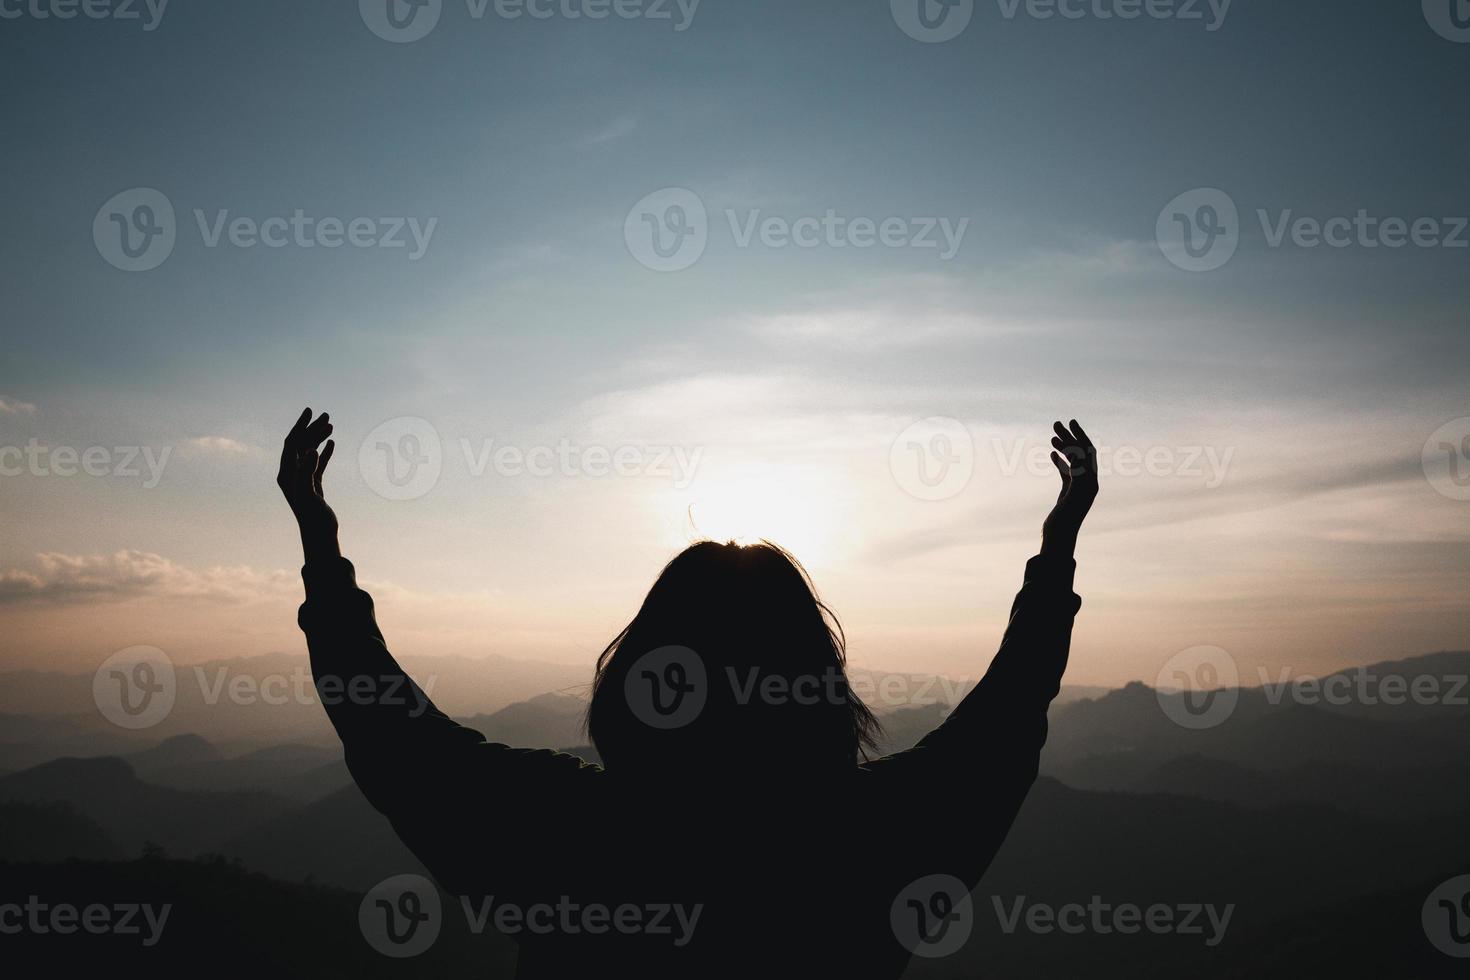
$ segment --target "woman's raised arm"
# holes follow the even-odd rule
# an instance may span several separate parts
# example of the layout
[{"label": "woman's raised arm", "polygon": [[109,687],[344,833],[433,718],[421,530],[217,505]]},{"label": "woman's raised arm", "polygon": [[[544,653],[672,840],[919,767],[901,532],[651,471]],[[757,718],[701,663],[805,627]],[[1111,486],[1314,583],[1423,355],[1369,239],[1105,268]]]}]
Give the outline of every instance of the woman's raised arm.
[{"label": "woman's raised arm", "polygon": [[960,842],[944,850],[952,872],[973,887],[998,849],[1037,774],[1041,749],[1047,736],[1047,708],[1058,692],[1068,658],[1073,622],[1082,602],[1072,589],[1075,566],[1073,553],[1081,526],[1098,492],[1097,453],[1085,432],[1074,420],[1069,427],[1055,422],[1052,457],[1063,482],[1058,499],[1044,525],[1040,552],[1027,563],[1023,585],[1014,602],[1002,643],[984,677],[945,720],[913,748],[870,764],[869,769],[900,791],[943,785],[952,789],[950,804],[963,814],[968,827]]}]

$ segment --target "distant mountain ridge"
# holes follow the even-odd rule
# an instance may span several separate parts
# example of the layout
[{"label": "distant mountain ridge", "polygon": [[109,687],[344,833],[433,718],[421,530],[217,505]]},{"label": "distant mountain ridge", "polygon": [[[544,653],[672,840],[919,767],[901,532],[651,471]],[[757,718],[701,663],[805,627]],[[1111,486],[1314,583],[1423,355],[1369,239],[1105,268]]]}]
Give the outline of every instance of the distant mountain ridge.
[{"label": "distant mountain ridge", "polygon": [[113,757],[85,759],[61,759],[0,778],[0,802],[35,803],[65,803],[99,826],[128,853],[137,853],[146,842],[163,843],[182,855],[201,854],[246,829],[288,810],[291,805],[286,799],[257,792],[201,793],[159,786],[142,781],[128,761]]},{"label": "distant mountain ridge", "polygon": [[[944,960],[914,964],[907,980],[1076,975],[1130,977],[1299,975],[1319,955],[1343,977],[1450,976],[1443,960],[1427,956],[1415,919],[1427,890],[1470,863],[1464,827],[1470,815],[1470,726],[1458,706],[1312,705],[1256,687],[1240,689],[1234,712],[1215,727],[1196,730],[1177,725],[1160,705],[1180,696],[1139,683],[1054,704],[1042,773],[975,898],[975,934],[962,951]],[[152,843],[175,855],[222,854],[234,865],[158,862],[208,894],[221,884],[288,896],[311,880],[348,888],[354,896],[390,875],[424,870],[349,779],[336,744],[298,741],[281,732],[273,743],[218,743],[204,734],[146,731],[125,739],[126,757],[60,758],[0,778],[0,860],[108,859],[73,871],[100,878],[148,863],[119,861]],[[1210,902],[1235,907],[1227,943],[1202,955],[1198,941],[1179,936],[1049,935],[999,929],[992,903],[1087,903],[1095,895],[1112,902]],[[456,716],[492,740],[527,747],[581,750],[582,693],[542,692],[495,710]],[[948,702],[895,707],[883,713],[885,752],[905,749],[944,720]],[[944,786],[915,800],[917,826],[932,834],[964,834],[964,821],[946,811]],[[1470,665],[1470,655],[1450,653],[1387,663],[1364,670],[1450,677]],[[30,724],[47,738],[77,739],[71,721],[0,717],[0,734],[23,735]],[[874,827],[874,847],[902,847],[913,829]],[[1381,931],[1388,960],[1360,935]],[[34,865],[26,874],[58,873],[59,865]],[[245,869],[269,874],[274,881],[245,877]]]}]

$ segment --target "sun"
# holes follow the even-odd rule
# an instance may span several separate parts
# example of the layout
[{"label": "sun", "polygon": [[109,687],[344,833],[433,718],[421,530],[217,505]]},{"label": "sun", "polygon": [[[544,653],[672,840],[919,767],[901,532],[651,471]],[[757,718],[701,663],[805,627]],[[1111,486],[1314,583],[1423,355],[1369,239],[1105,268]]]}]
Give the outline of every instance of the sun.
[{"label": "sun", "polygon": [[845,553],[852,536],[850,495],[842,484],[816,468],[773,465],[749,465],[722,472],[702,472],[690,487],[662,495],[658,504],[661,519],[670,529],[671,543],[677,546],[702,538],[746,544],[767,540],[784,547],[810,568],[831,563]]}]

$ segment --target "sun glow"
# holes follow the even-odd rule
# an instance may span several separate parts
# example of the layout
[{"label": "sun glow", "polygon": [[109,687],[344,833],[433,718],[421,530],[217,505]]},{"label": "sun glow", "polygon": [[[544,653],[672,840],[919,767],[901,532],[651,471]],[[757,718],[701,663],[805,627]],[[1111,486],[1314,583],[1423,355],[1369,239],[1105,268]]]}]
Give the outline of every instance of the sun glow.
[{"label": "sun glow", "polygon": [[767,540],[784,547],[809,567],[832,563],[848,550],[855,537],[850,493],[829,475],[810,468],[768,465],[739,467],[726,472],[702,473],[690,488],[661,495],[658,504],[661,518],[667,522],[673,543],[681,545],[702,538],[746,544]]}]

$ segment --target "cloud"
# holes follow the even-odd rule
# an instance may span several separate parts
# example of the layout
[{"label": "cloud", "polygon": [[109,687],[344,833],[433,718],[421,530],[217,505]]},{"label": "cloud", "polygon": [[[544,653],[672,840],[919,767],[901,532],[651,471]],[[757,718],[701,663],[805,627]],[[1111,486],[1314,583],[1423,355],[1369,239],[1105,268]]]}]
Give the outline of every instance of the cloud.
[{"label": "cloud", "polygon": [[582,403],[581,410],[591,435],[604,441],[657,444],[669,441],[689,445],[745,446],[771,452],[783,447],[811,454],[838,446],[860,446],[872,425],[867,400],[845,386],[800,374],[771,371],[763,374],[708,373],[605,393]]},{"label": "cloud", "polygon": [[0,414],[33,415],[37,413],[38,409],[36,405],[0,395]]},{"label": "cloud", "polygon": [[[1090,519],[1086,533],[1090,535],[1156,529],[1190,522],[1226,519],[1282,508],[1304,501],[1355,491],[1381,491],[1395,485],[1415,486],[1423,477],[1419,459],[1410,457],[1380,457],[1328,467],[1297,467],[1246,480],[1231,480],[1215,489],[1190,488],[1187,492],[1164,487],[1123,502],[1110,502],[1106,512]],[[956,546],[974,545],[998,538],[1031,533],[1034,514],[1022,510],[998,514],[987,508],[968,510],[941,525],[882,539],[871,548],[871,557],[886,561],[909,559]],[[1331,529],[1322,530],[1323,537],[1332,537]],[[1413,536],[1404,531],[1399,539]]]},{"label": "cloud", "polygon": [[1078,241],[1071,249],[1036,249],[1012,269],[1011,273],[1041,279],[1076,279],[1113,278],[1149,274],[1158,271],[1158,246],[1152,242],[1112,239]]},{"label": "cloud", "polygon": [[187,439],[185,445],[198,454],[223,457],[235,457],[259,454],[261,450],[257,447],[251,446],[234,439],[222,436],[202,436]]},{"label": "cloud", "polygon": [[190,570],[158,554],[126,550],[109,555],[70,555],[46,552],[36,556],[37,569],[10,569],[0,574],[0,604],[23,602],[59,603],[82,602],[116,602],[142,598],[189,599],[228,603],[241,603],[279,598],[300,588],[296,575],[286,571],[262,571],[240,566],[230,567],[220,566],[200,571]]},{"label": "cloud", "polygon": [[808,345],[825,348],[835,345],[870,353],[890,348],[925,346],[983,336],[990,332],[990,327],[978,317],[934,312],[913,313],[894,310],[865,308],[789,313],[750,318],[745,321],[745,329],[766,342],[778,344]]},{"label": "cloud", "polygon": [[[24,603],[93,605],[136,600],[185,601],[224,606],[237,606],[260,602],[300,603],[303,587],[297,570],[255,568],[247,566],[215,566],[200,570],[190,569],[162,555],[134,550],[124,550],[108,555],[37,554],[34,569],[11,568],[0,573],[0,605]],[[380,606],[404,608],[430,617],[500,608],[501,598],[488,592],[443,592],[428,594],[404,588],[388,580],[360,580],[360,584],[376,596]]]},{"label": "cloud", "polygon": [[585,146],[600,145],[622,139],[635,131],[638,125],[638,120],[631,116],[622,116],[609,121],[605,126],[580,140],[578,145]]}]

